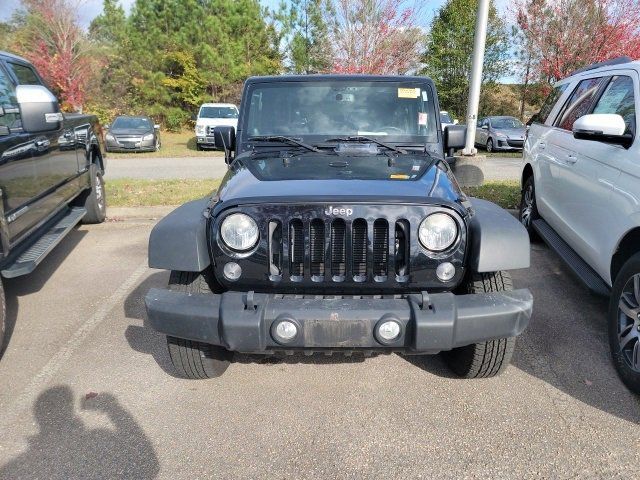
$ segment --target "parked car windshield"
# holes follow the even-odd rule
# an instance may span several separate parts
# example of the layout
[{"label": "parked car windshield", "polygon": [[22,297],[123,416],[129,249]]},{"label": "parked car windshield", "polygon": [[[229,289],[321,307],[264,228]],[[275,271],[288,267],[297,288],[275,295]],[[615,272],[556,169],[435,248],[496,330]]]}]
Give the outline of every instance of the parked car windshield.
[{"label": "parked car windshield", "polygon": [[495,129],[511,129],[524,128],[524,124],[515,118],[495,118],[491,120],[491,126]]},{"label": "parked car windshield", "polygon": [[113,123],[112,126],[113,129],[127,129],[144,130],[148,130],[152,128],[152,125],[149,119],[145,118],[135,117],[117,117]]},{"label": "parked car windshield", "polygon": [[238,110],[234,107],[222,107],[204,106],[200,108],[199,118],[238,118]]},{"label": "parked car windshield", "polygon": [[448,113],[440,113],[440,119],[441,123],[453,124],[453,121],[451,117]]},{"label": "parked car windshield", "polygon": [[434,96],[430,85],[425,82],[387,81],[347,81],[343,80],[329,81],[319,81],[260,83],[252,85],[247,97],[248,112],[244,117],[244,137],[280,135],[299,138],[314,144],[333,137],[359,136],[378,137],[381,141],[417,144],[434,143],[438,141],[438,135],[434,104]]}]

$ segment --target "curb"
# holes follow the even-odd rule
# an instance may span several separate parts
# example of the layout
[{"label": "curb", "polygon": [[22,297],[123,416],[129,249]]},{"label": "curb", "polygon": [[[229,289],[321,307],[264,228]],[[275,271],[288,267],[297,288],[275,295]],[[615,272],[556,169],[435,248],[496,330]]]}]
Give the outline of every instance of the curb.
[{"label": "curb", "polygon": [[108,207],[107,221],[115,222],[119,221],[123,221],[131,219],[142,220],[157,220],[165,216],[178,207],[179,206],[140,206],[136,207]]}]

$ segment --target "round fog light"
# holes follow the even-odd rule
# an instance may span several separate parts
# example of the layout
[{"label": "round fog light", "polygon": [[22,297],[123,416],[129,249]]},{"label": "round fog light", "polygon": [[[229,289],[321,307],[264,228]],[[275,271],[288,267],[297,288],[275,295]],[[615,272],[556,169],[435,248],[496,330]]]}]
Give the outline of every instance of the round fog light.
[{"label": "round fog light", "polygon": [[377,332],[379,337],[382,341],[389,342],[395,340],[400,335],[401,329],[399,323],[395,321],[383,321],[378,327]]},{"label": "round fog light", "polygon": [[454,276],[456,272],[454,265],[449,262],[445,262],[440,264],[439,264],[436,270],[436,274],[439,280],[443,282],[450,281]]},{"label": "round fog light", "polygon": [[230,281],[235,281],[239,279],[242,273],[241,266],[234,262],[228,262],[223,269],[223,274],[226,279]]},{"label": "round fog light", "polygon": [[282,320],[276,324],[274,329],[271,330],[275,340],[281,343],[285,343],[291,341],[296,337],[298,330],[296,324],[291,321],[286,320]]}]

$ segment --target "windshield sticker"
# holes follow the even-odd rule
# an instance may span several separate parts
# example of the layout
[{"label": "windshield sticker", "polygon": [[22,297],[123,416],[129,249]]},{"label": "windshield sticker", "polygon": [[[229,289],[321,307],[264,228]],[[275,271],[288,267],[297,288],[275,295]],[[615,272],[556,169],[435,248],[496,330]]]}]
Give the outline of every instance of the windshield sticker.
[{"label": "windshield sticker", "polygon": [[410,178],[410,176],[405,174],[391,174],[389,178],[392,179],[401,179],[405,180]]},{"label": "windshield sticker", "polygon": [[420,95],[420,88],[398,88],[398,98],[407,98],[411,99],[418,98]]},{"label": "windshield sticker", "polygon": [[421,112],[419,112],[418,115],[418,124],[422,126],[426,126],[427,124],[428,117],[427,113]]},{"label": "windshield sticker", "polygon": [[425,102],[429,101],[428,100],[428,92],[426,90],[422,90],[422,100]]},{"label": "windshield sticker", "polygon": [[413,165],[412,167],[412,171],[419,171],[421,167],[419,166],[421,165]]}]

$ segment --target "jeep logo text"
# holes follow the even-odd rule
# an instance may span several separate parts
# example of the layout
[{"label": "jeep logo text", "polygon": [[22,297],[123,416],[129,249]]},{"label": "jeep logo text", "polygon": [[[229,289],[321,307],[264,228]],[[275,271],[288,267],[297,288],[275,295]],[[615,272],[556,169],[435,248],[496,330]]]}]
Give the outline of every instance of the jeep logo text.
[{"label": "jeep logo text", "polygon": [[353,210],[349,208],[335,208],[332,206],[328,206],[324,213],[327,215],[335,215],[350,216],[353,214]]}]

